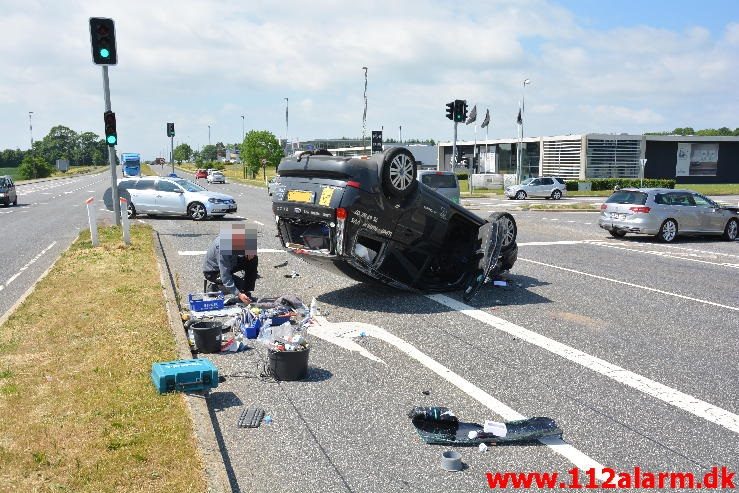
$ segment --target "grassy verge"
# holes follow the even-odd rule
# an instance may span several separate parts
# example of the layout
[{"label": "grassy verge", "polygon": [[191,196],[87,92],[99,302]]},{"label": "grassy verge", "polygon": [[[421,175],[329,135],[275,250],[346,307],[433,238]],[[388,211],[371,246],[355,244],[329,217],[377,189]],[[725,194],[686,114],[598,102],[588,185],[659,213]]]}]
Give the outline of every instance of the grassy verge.
[{"label": "grassy verge", "polygon": [[675,188],[689,189],[707,195],[732,195],[739,194],[739,183],[733,183],[729,184],[676,184]]},{"label": "grassy verge", "polygon": [[153,176],[157,175],[148,164],[143,164],[142,162],[141,167],[141,172],[142,176]]},{"label": "grassy verge", "polygon": [[571,210],[587,212],[588,211],[600,211],[599,207],[592,204],[584,203],[579,203],[571,204],[563,203],[561,204],[539,204],[523,205],[520,210]]},{"label": "grassy verge", "polygon": [[157,395],[149,376],[152,362],[175,359],[176,352],[163,301],[150,228],[138,225],[131,229],[132,245],[125,249],[118,227],[100,229],[101,246],[92,249],[88,232],[83,233],[0,330],[0,483],[5,491],[72,491],[79,492],[204,491],[205,484],[183,395]]},{"label": "grassy verge", "polygon": [[[267,187],[261,171],[257,175],[256,179],[244,179],[243,168],[241,164],[228,164],[223,171],[222,171],[229,181],[243,183],[261,187]],[[177,165],[177,167],[188,171],[193,172],[198,169],[198,166],[192,163],[183,163]],[[268,167],[266,171],[267,180],[276,175],[276,169]]]}]

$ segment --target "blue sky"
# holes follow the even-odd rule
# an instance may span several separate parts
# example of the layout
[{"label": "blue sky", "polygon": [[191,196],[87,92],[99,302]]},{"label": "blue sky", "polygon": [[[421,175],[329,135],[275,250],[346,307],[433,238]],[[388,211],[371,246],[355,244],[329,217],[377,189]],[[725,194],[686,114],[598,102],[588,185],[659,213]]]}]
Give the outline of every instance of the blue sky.
[{"label": "blue sky", "polygon": [[[401,124],[404,138],[452,139],[452,125],[444,116],[446,102],[464,98],[482,114],[491,109],[490,139],[515,137],[515,120],[525,78],[532,79],[526,90],[526,135],[560,135],[587,132],[634,133],[688,126],[696,128],[738,127],[739,101],[735,85],[739,77],[739,1],[481,0],[442,1],[420,0],[370,2],[235,0],[126,1],[70,0],[55,3],[38,0],[0,0],[0,59],[4,62],[0,83],[0,148],[29,146],[28,111],[34,111],[34,138],[41,138],[54,124],[64,124],[78,131],[103,131],[103,105],[100,68],[91,63],[87,17],[104,16],[115,18],[120,63],[110,69],[113,110],[118,114],[119,152],[140,152],[149,159],[167,150],[166,121],[176,122],[177,139],[196,147],[208,144],[208,124],[212,143],[241,141],[241,115],[245,115],[245,129],[265,129],[285,137],[284,97],[290,98],[290,140],[362,135],[364,65],[369,68],[367,131],[384,128],[386,136],[397,137]],[[459,127],[460,139],[474,139],[474,125]]]}]

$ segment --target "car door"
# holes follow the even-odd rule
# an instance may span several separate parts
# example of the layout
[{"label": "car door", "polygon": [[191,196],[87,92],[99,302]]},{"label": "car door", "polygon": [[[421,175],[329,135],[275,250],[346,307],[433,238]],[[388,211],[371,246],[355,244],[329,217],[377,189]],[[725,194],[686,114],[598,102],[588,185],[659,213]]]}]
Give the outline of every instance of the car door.
[{"label": "car door", "polygon": [[722,210],[716,206],[716,204],[700,194],[694,193],[692,196],[695,203],[699,229],[704,232],[715,233],[723,232],[726,220]]},{"label": "car door", "polygon": [[177,184],[167,180],[159,180],[156,185],[155,206],[157,212],[165,214],[185,214],[185,204],[184,191]]},{"label": "car door", "polygon": [[531,181],[524,189],[529,197],[536,197],[541,195],[540,189],[541,185],[541,180],[537,178]]},{"label": "car door", "polygon": [[678,223],[678,232],[695,232],[698,228],[698,216],[695,204],[692,197],[692,194],[684,192],[671,192],[669,196],[674,217]]},{"label": "car door", "polygon": [[541,196],[550,197],[554,188],[554,180],[551,178],[541,178],[540,181],[541,184],[539,188],[539,193]]},{"label": "car door", "polygon": [[154,179],[141,179],[136,182],[135,186],[128,189],[133,204],[137,212],[144,214],[151,212],[156,212],[155,205],[155,185],[156,183]]}]

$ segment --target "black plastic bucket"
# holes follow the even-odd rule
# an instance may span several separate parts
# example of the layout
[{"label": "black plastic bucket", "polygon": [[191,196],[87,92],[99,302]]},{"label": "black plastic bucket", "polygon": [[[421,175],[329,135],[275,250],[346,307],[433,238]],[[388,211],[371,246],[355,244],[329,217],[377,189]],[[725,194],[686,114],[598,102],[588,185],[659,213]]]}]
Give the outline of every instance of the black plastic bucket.
[{"label": "black plastic bucket", "polygon": [[223,326],[222,322],[216,322],[210,321],[208,322],[195,322],[190,327],[193,331],[195,346],[200,353],[216,353],[221,351],[221,337]]},{"label": "black plastic bucket", "polygon": [[306,377],[308,369],[308,361],[310,348],[299,351],[276,351],[268,349],[269,368],[275,379],[282,381],[294,381],[301,380]]}]

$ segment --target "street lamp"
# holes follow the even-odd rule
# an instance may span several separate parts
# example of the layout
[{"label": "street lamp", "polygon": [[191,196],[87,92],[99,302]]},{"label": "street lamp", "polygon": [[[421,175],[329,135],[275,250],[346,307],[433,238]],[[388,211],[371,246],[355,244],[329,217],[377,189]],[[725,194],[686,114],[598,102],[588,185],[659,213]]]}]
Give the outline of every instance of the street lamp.
[{"label": "street lamp", "polygon": [[531,83],[530,79],[527,78],[522,81],[522,96],[520,112],[521,112],[520,133],[518,149],[517,155],[519,156],[517,166],[517,177],[519,184],[521,181],[523,170],[523,162],[522,164],[523,156],[522,141],[524,132],[524,128],[523,124],[525,112],[525,86]]},{"label": "street lamp", "polygon": [[208,143],[210,146],[211,142],[211,125],[208,125]]},{"label": "street lamp", "polygon": [[241,115],[242,123],[242,143],[244,139],[245,138],[244,123],[245,119],[245,115]]},{"label": "street lamp", "polygon": [[33,149],[33,143],[32,124],[32,117],[33,111],[29,111],[29,127],[31,146],[31,152]]},{"label": "street lamp", "polygon": [[289,105],[289,98],[285,97],[284,99],[286,104],[285,115],[286,120],[285,149],[287,150],[288,145],[289,133],[289,115],[288,111]]},{"label": "street lamp", "polygon": [[[364,70],[364,101],[363,124],[362,143],[363,149],[366,145],[365,141],[366,135],[366,126],[367,104],[367,74],[368,68],[365,66],[361,68]],[[364,148],[363,151],[364,153]]]}]

